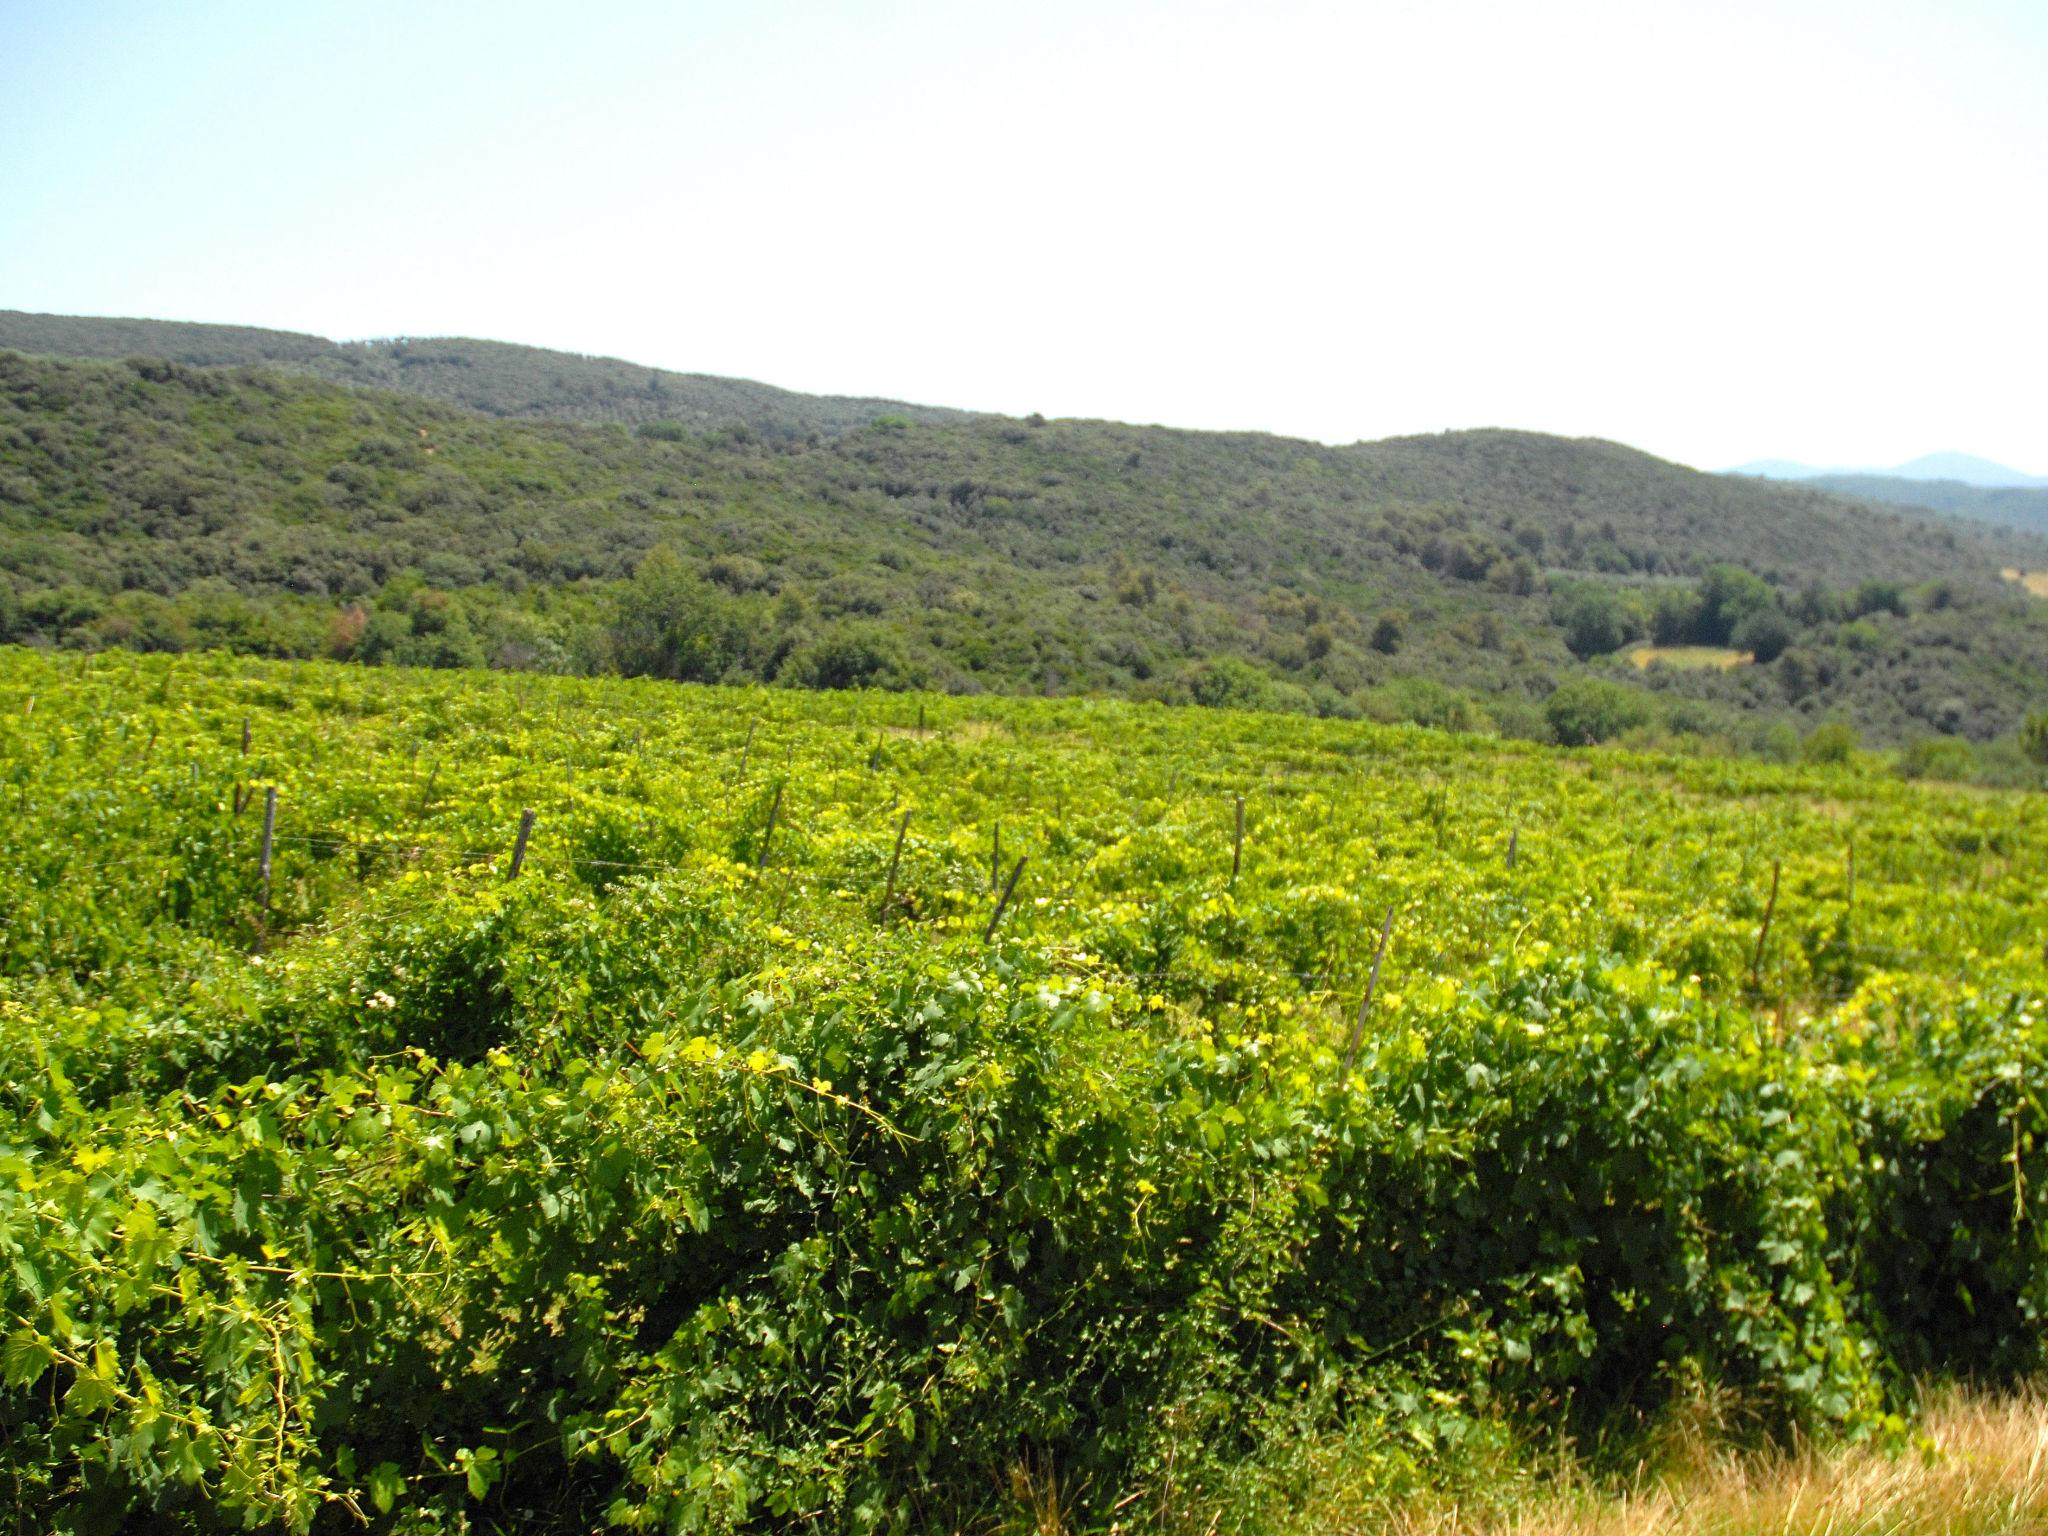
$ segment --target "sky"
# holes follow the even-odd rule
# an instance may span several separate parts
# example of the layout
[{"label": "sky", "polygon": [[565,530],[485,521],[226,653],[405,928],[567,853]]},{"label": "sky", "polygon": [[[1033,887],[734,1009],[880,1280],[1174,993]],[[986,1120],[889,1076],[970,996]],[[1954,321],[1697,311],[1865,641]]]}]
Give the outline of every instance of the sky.
[{"label": "sky", "polygon": [[467,335],[615,356],[675,369],[988,410],[1279,432],[1337,442],[1487,425],[1606,437],[1704,468],[1778,456],[1819,464],[1888,465],[1934,450],[1963,450],[2048,474],[2048,0],[1425,3],[730,0],[726,3],[0,0],[0,308],[245,323],[340,337]]}]

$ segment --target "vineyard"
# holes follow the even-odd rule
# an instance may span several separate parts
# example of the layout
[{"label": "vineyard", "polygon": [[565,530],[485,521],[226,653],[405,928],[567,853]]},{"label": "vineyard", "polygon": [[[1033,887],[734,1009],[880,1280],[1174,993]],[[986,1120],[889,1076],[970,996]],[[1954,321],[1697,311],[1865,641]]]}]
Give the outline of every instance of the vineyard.
[{"label": "vineyard", "polygon": [[990,1529],[1029,1481],[1091,1529],[1245,1529],[1247,1470],[1291,1438],[1352,1433],[1394,1480],[1496,1422],[1609,1425],[1705,1390],[1733,1397],[1763,1433],[1897,1441],[1918,1380],[2023,1380],[2042,1366],[2048,1111],[2048,809],[2042,797],[1909,784],[1868,763],[1803,766],[1551,749],[1343,721],[1091,701],[788,692],[251,660],[0,651],[0,1493],[15,1530]]}]

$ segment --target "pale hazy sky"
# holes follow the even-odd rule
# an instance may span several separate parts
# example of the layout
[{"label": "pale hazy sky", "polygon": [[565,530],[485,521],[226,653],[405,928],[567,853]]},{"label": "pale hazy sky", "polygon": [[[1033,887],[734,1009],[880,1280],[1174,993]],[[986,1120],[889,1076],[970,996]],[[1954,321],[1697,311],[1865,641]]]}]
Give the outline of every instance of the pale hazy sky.
[{"label": "pale hazy sky", "polygon": [[804,3],[130,3],[0,0],[0,307],[241,322],[341,336],[463,334],[615,355],[668,367],[985,409],[1279,431],[1337,441],[1486,424],[1605,436],[1707,468],[1780,454],[1819,463],[1887,463],[1952,448],[2048,473],[2048,0],[1471,3]]}]

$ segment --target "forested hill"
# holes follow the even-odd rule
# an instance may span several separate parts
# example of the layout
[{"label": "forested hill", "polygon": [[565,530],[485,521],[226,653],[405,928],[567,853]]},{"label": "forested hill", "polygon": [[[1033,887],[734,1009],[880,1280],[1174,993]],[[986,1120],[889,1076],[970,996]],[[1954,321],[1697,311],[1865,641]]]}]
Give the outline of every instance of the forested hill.
[{"label": "forested hill", "polygon": [[[970,413],[879,398],[810,396],[746,380],[667,371],[620,360],[468,338],[403,338],[341,343],[314,335],[242,326],[121,318],[61,316],[0,309],[0,347],[30,355],[77,359],[160,358],[195,367],[265,367],[309,374],[343,384],[414,394],[490,416],[597,424],[673,423],[698,433],[739,427],[780,440],[855,431],[886,415],[926,424],[963,421]],[[1465,432],[1358,445],[1380,489],[1411,498],[1446,499],[1504,520],[1532,507],[1624,506],[1643,543],[1623,555],[1635,566],[1753,555],[1759,535],[1773,552],[1788,549],[1801,564],[1827,563],[1829,545],[1845,533],[1843,510],[1826,495],[1810,498],[1788,524],[1783,494],[1797,488],[1941,512],[2048,534],[2048,490],[2000,490],[1872,476],[1818,476],[1774,485],[1766,496],[1726,495],[1696,483],[1654,505],[1639,501],[1647,482],[1644,456],[1618,445],[1587,442],[1562,455],[1551,437],[1514,432]]]},{"label": "forested hill", "polygon": [[1717,561],[1742,564],[1780,585],[1842,585],[1873,578],[1908,581],[1986,569],[1987,550],[2008,545],[1919,512],[1900,518],[1806,486],[1701,474],[1613,442],[1504,430],[1479,430],[1383,440],[1348,449],[1381,496],[1454,505],[1477,525],[1500,529],[1511,543],[1527,542],[1551,569],[1623,575],[1695,574]]},{"label": "forested hill", "polygon": [[336,382],[419,395],[491,416],[596,423],[679,422],[699,431],[744,426],[764,434],[788,438],[864,427],[879,415],[891,414],[926,423],[957,419],[966,413],[884,399],[805,395],[746,380],[673,372],[613,359],[465,338],[407,338],[338,343],[318,336],[248,327],[134,319],[59,316],[0,310],[0,347],[33,355],[85,359],[162,358],[193,366],[264,366],[315,375]]},{"label": "forested hill", "polygon": [[1932,510],[2048,535],[2048,487],[1978,486],[1956,481],[1928,481],[1876,475],[1820,475],[1806,483],[1841,496]]},{"label": "forested hill", "polygon": [[[600,427],[493,419],[406,394],[345,388],[280,370],[49,361],[0,352],[0,637],[63,645],[215,646],[379,660],[966,690],[1075,691],[1378,715],[1579,740],[1634,726],[1725,733],[1731,722],[1847,718],[1878,740],[1934,731],[1989,738],[2048,700],[2048,607],[1997,576],[2001,567],[2048,568],[2048,543],[1973,524],[1847,502],[1810,489],[1699,474],[1614,445],[1490,430],[1338,448],[1263,436],[986,417],[922,423],[892,414],[833,437],[779,439],[750,428],[704,433],[672,421]],[[1757,661],[1728,671],[1640,672],[1623,653],[1650,641],[1721,646]]]}]

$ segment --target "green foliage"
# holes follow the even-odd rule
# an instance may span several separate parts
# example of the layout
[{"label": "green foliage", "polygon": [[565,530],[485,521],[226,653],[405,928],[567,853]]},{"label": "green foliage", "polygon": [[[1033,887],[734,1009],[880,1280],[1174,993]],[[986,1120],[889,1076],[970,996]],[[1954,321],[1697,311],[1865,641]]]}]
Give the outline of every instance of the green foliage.
[{"label": "green foliage", "polygon": [[801,648],[790,662],[790,677],[802,686],[823,689],[879,688],[901,691],[923,680],[904,657],[893,635],[879,626],[847,622],[833,628]]},{"label": "green foliage", "polygon": [[1188,681],[1189,692],[1195,703],[1212,708],[1254,709],[1268,707],[1272,694],[1272,682],[1256,669],[1235,658],[1224,656],[1199,667]]},{"label": "green foliage", "polygon": [[1861,583],[1851,596],[1848,606],[1849,617],[1856,618],[1878,613],[1890,614],[1896,617],[1905,617],[1908,611],[1904,596],[1899,583],[1892,581],[1872,580]]},{"label": "green foliage", "polygon": [[[1555,754],[1358,723],[1108,703],[789,693],[151,656],[79,657],[0,653],[0,1275],[0,1471],[28,1528],[450,1527],[926,1529],[988,1526],[1015,1467],[1056,1466],[1087,1524],[1138,1521],[1130,1495],[1169,1480],[1204,1524],[1243,1457],[1340,1419],[1384,1424],[1408,1455],[1487,1416],[1640,1414],[1703,1379],[1781,1430],[1886,1432],[1906,1372],[2025,1373],[2042,1366],[2046,871],[2037,796],[1945,793],[1835,766]],[[993,824],[1029,868],[995,943],[984,944]],[[1396,933],[1354,1062],[1347,1049],[1381,911]],[[280,789],[276,866],[265,901],[254,868],[262,785]],[[524,808],[538,814],[522,875],[507,880],[507,844]],[[1771,864],[1783,871],[1770,944],[1755,945]],[[1844,886],[1842,826],[1856,829],[1855,907]],[[1247,838],[1232,881],[1233,796],[1243,794]]]},{"label": "green foliage", "polygon": [[1842,722],[1826,722],[1814,728],[1801,744],[1801,756],[1810,763],[1840,764],[1849,762],[1860,746],[1860,738],[1854,728]]},{"label": "green foliage", "polygon": [[1954,480],[1932,481],[1873,475],[1818,475],[1804,482],[1846,496],[1914,508],[1930,508],[1964,517],[2048,535],[2048,488],[2005,486],[1977,486]]},{"label": "green foliage", "polygon": [[1760,609],[1747,615],[1735,624],[1730,634],[1729,643],[1734,649],[1752,654],[1756,664],[1767,664],[1777,660],[1794,640],[1795,632],[1789,619],[1775,607]]},{"label": "green foliage", "polygon": [[1367,693],[1364,702],[1366,716],[1387,723],[1411,722],[1437,729],[1467,731],[1481,729],[1489,718],[1472,698],[1427,678],[1397,678]]},{"label": "green foliage", "polygon": [[1921,737],[1912,742],[1898,755],[1898,772],[1907,779],[1930,778],[1938,780],[1964,781],[1973,777],[1977,764],[1977,754],[1969,742],[1951,737]]},{"label": "green foliage", "polygon": [[[335,350],[313,338],[0,315],[0,338],[51,350],[164,347],[175,360],[65,364],[0,353],[0,638],[74,649],[205,650],[435,666],[807,683],[818,678],[969,693],[1092,693],[1184,701],[1209,663],[1229,659],[1261,673],[1275,708],[1355,713],[1399,679],[1422,679],[1464,699],[1539,698],[1574,665],[1642,634],[1719,644],[1748,622],[1763,662],[1745,677],[1616,680],[1686,696],[1725,738],[1739,716],[1838,714],[1881,743],[1938,730],[1989,740],[2048,702],[2048,609],[1995,574],[2048,562],[2025,540],[1837,503],[1803,490],[1693,473],[1608,445],[1495,431],[1333,447],[1257,436],[994,418],[814,400],[739,384],[695,413],[679,376],[553,354],[417,341]],[[1835,628],[1856,590],[1897,593],[1932,576],[1923,601]],[[658,584],[634,574],[662,549],[677,563]],[[209,359],[287,364],[287,372],[194,365]],[[1801,662],[1772,661],[1789,627]]]},{"label": "green foliage", "polygon": [[1566,646],[1581,659],[1613,652],[1642,633],[1639,611],[1626,595],[1612,589],[1590,584],[1580,584],[1560,591],[1553,605],[1552,616],[1563,632]]},{"label": "green foliage", "polygon": [[1843,1020],[1847,1034],[1829,1071],[1857,1120],[1851,1128],[1872,1172],[1846,1184],[1828,1215],[1843,1251],[1835,1266],[1868,1300],[1875,1339],[1898,1368],[1915,1373],[1994,1377],[2039,1369],[2044,1321],[2048,1321],[2048,1235],[2029,1209],[2026,1189],[2043,1158],[2037,1118],[2048,1067],[2048,1040],[2040,995],[1949,995],[1920,978],[1902,978],[1869,988]]},{"label": "green foliage", "polygon": [[490,416],[629,425],[643,438],[671,441],[704,431],[742,429],[781,440],[854,430],[878,420],[936,422],[958,418],[965,413],[872,398],[806,396],[749,381],[670,372],[623,361],[466,338],[399,338],[339,344],[317,336],[237,326],[58,316],[0,310],[0,348],[51,356],[104,359],[161,358],[180,368],[260,367],[313,376],[336,384],[401,391]]},{"label": "green foliage", "polygon": [[1701,613],[1696,637],[1699,643],[1728,646],[1735,644],[1735,632],[1746,622],[1775,608],[1776,598],[1769,585],[1749,570],[1730,564],[1719,564],[1708,569],[1701,579],[1699,593]]},{"label": "green foliage", "polygon": [[1702,630],[1705,602],[1701,593],[1694,588],[1668,587],[1659,592],[1654,602],[1651,623],[1651,637],[1658,646],[1677,646],[1695,643]]},{"label": "green foliage", "polygon": [[609,630],[613,662],[622,675],[715,683],[733,675],[744,675],[750,650],[765,627],[761,607],[736,601],[706,582],[665,545],[641,560],[631,580],[618,591]]},{"label": "green foliage", "polygon": [[1754,750],[1766,761],[1777,763],[1790,763],[1797,759],[1802,743],[1797,731],[1789,721],[1777,720],[1760,729],[1754,741]]},{"label": "green foliage", "polygon": [[2035,763],[2048,767],[2048,713],[2030,715],[2023,724],[2019,733],[2019,744],[2025,755]]},{"label": "green foliage", "polygon": [[1544,703],[1544,714],[1556,741],[1565,746],[1581,746],[1605,742],[1648,723],[1654,715],[1654,704],[1638,691],[1603,678],[1581,677],[1562,682]]}]

